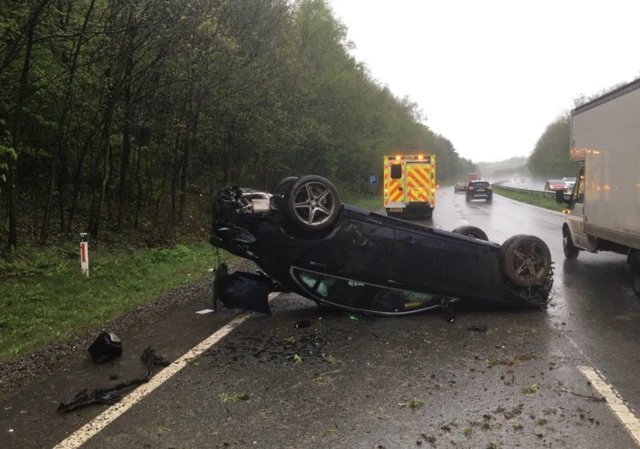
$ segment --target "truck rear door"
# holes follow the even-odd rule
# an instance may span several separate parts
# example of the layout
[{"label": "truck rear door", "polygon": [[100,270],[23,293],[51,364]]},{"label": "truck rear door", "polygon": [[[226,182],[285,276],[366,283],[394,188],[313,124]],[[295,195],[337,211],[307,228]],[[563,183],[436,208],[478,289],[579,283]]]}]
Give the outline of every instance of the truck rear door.
[{"label": "truck rear door", "polygon": [[429,173],[430,171],[430,166],[422,161],[419,162],[407,161],[406,166],[406,202],[428,202],[432,187]]}]

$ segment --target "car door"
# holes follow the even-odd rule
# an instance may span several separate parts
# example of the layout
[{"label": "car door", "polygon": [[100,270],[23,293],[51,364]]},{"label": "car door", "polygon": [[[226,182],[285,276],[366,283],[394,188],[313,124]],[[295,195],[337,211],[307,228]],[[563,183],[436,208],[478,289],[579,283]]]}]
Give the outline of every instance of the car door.
[{"label": "car door", "polygon": [[580,248],[588,250],[595,250],[595,246],[594,242],[590,241],[584,230],[584,217],[585,213],[584,202],[584,192],[585,188],[584,181],[584,172],[581,170],[572,194],[572,200],[570,209],[570,213],[566,215],[567,219],[567,223],[571,230],[571,234],[574,242]]},{"label": "car door", "polygon": [[320,273],[371,284],[379,284],[381,280],[386,274],[389,257],[393,246],[394,232],[392,228],[383,225],[381,221],[370,215],[356,212],[345,212],[338,231],[335,236],[322,246],[309,254],[296,264],[301,268],[306,268]]},{"label": "car door", "polygon": [[471,294],[479,289],[483,289],[487,282],[487,271],[482,269],[481,264],[483,243],[468,237],[436,230],[415,231],[408,229],[396,229],[394,247],[390,258],[387,281],[389,285],[405,289],[435,293],[457,297]]}]

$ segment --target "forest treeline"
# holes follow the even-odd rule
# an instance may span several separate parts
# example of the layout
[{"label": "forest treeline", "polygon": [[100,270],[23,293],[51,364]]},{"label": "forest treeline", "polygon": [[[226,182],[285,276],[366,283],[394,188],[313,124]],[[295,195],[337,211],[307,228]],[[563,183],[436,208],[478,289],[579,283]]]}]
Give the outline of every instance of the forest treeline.
[{"label": "forest treeline", "polygon": [[396,151],[422,151],[437,154],[439,181],[473,170],[472,162],[459,157],[452,143],[423,125],[426,119],[415,102],[395,97],[389,89],[375,81],[365,66],[350,55],[345,26],[335,17],[325,0],[26,0],[0,2],[0,223],[0,237],[15,248],[23,237],[46,243],[50,238],[86,230],[96,239],[106,229],[118,233],[136,229],[161,240],[171,238],[184,223],[206,214],[216,188],[232,183],[270,189],[285,175],[319,174],[328,177],[347,193],[367,192],[367,175],[382,173],[382,155]]},{"label": "forest treeline", "polygon": [[[537,142],[528,160],[527,165],[532,175],[545,179],[568,177],[576,176],[580,163],[570,161],[569,153],[570,149],[570,125],[571,117],[570,112],[565,112],[549,124]],[[573,100],[573,107],[576,108],[586,103],[626,84],[626,82],[622,82],[588,96],[584,94]]]}]

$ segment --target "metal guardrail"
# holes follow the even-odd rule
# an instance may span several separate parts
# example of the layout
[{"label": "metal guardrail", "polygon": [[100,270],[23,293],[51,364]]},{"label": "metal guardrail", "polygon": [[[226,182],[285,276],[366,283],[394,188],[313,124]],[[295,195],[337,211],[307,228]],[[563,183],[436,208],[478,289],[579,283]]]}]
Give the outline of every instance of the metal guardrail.
[{"label": "metal guardrail", "polygon": [[[499,183],[495,183],[494,185],[502,189],[509,191],[519,192],[524,193],[528,193],[533,195],[547,197],[551,198],[555,198],[556,194],[552,191],[544,191],[525,189],[510,187],[502,185]],[[565,200],[570,199],[571,193],[564,192],[564,196]]]}]

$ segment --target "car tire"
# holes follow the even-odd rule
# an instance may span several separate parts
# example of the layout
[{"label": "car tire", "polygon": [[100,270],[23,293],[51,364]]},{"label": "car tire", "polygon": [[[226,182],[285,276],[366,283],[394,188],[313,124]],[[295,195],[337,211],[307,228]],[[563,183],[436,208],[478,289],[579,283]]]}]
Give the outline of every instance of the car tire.
[{"label": "car tire", "polygon": [[506,240],[501,247],[501,263],[503,273],[509,282],[518,287],[530,287],[543,284],[551,269],[551,255],[548,247],[543,240],[537,237],[529,235],[515,235]]},{"label": "car tire", "polygon": [[493,203],[492,202],[492,197],[487,197],[486,199],[486,203],[489,204]]},{"label": "car tire", "polygon": [[572,240],[571,234],[569,230],[565,228],[563,231],[563,249],[565,257],[572,260],[577,258],[581,250],[575,246]]},{"label": "car tire", "polygon": [[314,175],[302,177],[295,182],[286,198],[286,208],[287,218],[299,228],[308,231],[318,231],[326,229],[332,226],[338,218],[341,206],[341,202],[337,189],[330,181],[323,177]]},{"label": "car tire", "polygon": [[478,227],[470,226],[460,226],[451,231],[452,233],[459,234],[485,241],[489,241],[487,234]]},{"label": "car tire", "polygon": [[294,184],[299,178],[294,176],[290,176],[283,179],[277,184],[273,192],[274,195],[282,195],[284,198],[289,193]]},{"label": "car tire", "polygon": [[631,256],[630,265],[632,281],[632,288],[634,292],[637,296],[640,296],[640,251],[635,251],[633,255]]},{"label": "car tire", "polygon": [[470,198],[468,194],[466,196],[466,202],[469,203],[470,202]]}]

